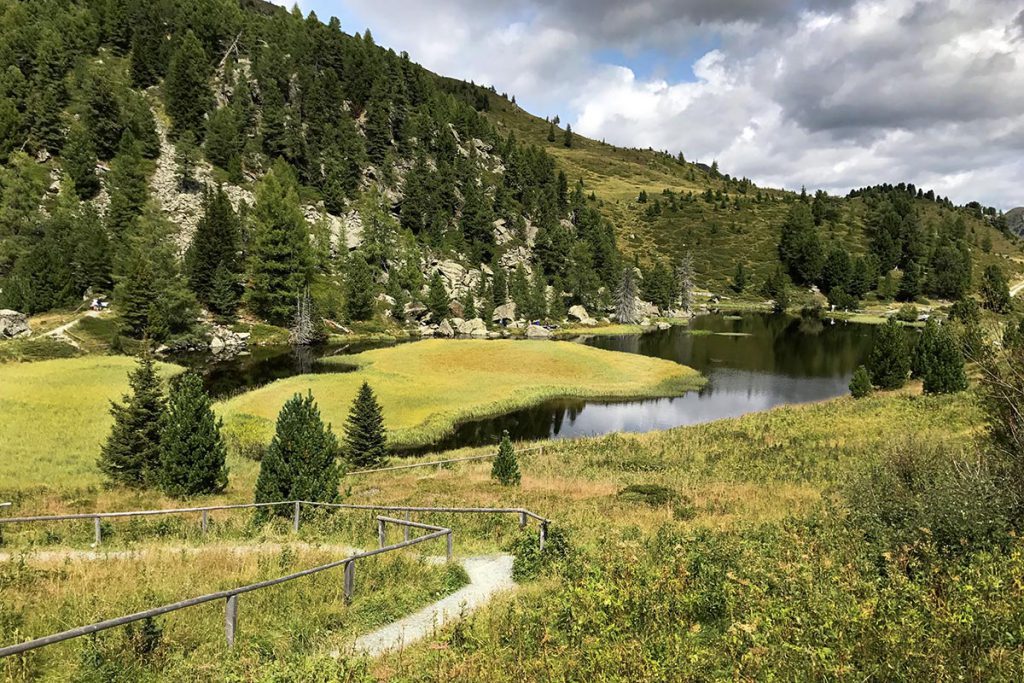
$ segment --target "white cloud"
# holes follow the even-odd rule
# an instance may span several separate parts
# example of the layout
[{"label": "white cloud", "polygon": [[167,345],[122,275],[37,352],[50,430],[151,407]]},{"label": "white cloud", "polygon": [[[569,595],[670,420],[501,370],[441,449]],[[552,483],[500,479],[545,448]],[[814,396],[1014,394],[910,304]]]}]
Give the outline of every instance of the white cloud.
[{"label": "white cloud", "polygon": [[[539,115],[558,113],[581,133],[617,144],[683,151],[688,158],[717,159],[722,170],[774,186],[824,188],[837,192],[872,183],[910,181],[962,202],[974,199],[1005,208],[1024,203],[1017,180],[1024,171],[1024,11],[1012,0],[650,0],[625,5],[607,0],[569,0],[481,3],[459,0],[414,3],[403,0],[352,0],[345,5],[368,22],[376,38],[438,72],[493,85]],[[600,55],[625,54],[628,62],[644,51],[673,68],[635,70]],[[691,53],[695,36],[716,47],[695,58]],[[692,69],[693,79],[666,78],[665,73],[688,73]]]}]

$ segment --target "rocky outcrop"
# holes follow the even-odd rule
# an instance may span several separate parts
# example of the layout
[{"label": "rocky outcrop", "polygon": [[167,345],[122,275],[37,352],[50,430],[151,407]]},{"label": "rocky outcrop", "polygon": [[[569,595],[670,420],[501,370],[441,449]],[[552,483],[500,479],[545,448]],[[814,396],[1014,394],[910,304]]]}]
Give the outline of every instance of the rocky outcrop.
[{"label": "rocky outcrop", "polygon": [[212,331],[209,344],[210,351],[214,354],[233,354],[241,351],[245,349],[251,336],[249,332],[235,332],[226,327],[220,326],[215,326]]},{"label": "rocky outcrop", "polygon": [[486,337],[487,331],[484,321],[480,318],[472,318],[474,319],[463,321],[458,327],[458,333],[461,335],[479,337]]},{"label": "rocky outcrop", "polygon": [[1024,207],[1016,207],[1006,212],[1004,216],[1008,230],[1012,233],[1020,236],[1024,236]]},{"label": "rocky outcrop", "polygon": [[405,320],[419,320],[426,316],[428,312],[428,310],[426,306],[418,302],[410,302],[405,304],[404,308]]},{"label": "rocky outcrop", "polygon": [[16,311],[8,309],[2,309],[0,312],[0,338],[13,338],[26,337],[32,334],[26,315]]},{"label": "rocky outcrop", "polygon": [[505,325],[512,323],[516,320],[516,305],[513,301],[505,304],[495,307],[492,314],[492,322],[496,324]]},{"label": "rocky outcrop", "polygon": [[452,338],[455,336],[456,332],[450,322],[446,319],[441,322],[436,331],[437,336],[448,338]]},{"label": "rocky outcrop", "polygon": [[551,332],[542,326],[531,324],[526,328],[526,337],[532,339],[549,339],[551,336]]},{"label": "rocky outcrop", "polygon": [[567,314],[570,321],[578,323],[585,326],[593,326],[597,324],[596,320],[590,316],[585,307],[581,305],[575,305],[570,307]]}]

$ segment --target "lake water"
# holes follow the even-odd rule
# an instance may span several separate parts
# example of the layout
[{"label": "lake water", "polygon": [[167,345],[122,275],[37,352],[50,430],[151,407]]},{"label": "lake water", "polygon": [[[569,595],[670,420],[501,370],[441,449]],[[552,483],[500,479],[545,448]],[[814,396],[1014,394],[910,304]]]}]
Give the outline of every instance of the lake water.
[{"label": "lake water", "polygon": [[[853,370],[865,360],[873,342],[876,326],[780,315],[758,314],[727,316],[713,314],[695,317],[688,326],[638,335],[581,338],[577,341],[598,348],[664,358],[695,368],[710,380],[704,388],[676,398],[624,401],[552,400],[524,410],[460,425],[453,434],[423,452],[496,443],[504,429],[516,440],[590,436],[619,431],[642,432],[732,417],[781,405],[822,400],[845,394]],[[378,343],[307,349],[261,348],[229,360],[210,362],[208,357],[184,356],[177,361],[201,368],[207,390],[218,399],[296,374],[345,371],[335,364],[325,365],[318,361],[325,356],[341,356],[387,345]]]},{"label": "lake water", "polygon": [[579,342],[609,350],[641,354],[672,360],[700,370],[709,380],[705,388],[676,398],[624,401],[555,400],[505,415],[460,425],[453,434],[430,450],[496,443],[504,429],[516,440],[589,436],[619,431],[644,432],[732,417],[781,405],[823,400],[845,394],[854,369],[867,358],[876,330],[875,326],[827,320],[796,318],[784,315],[752,314],[725,316],[713,314],[694,318],[689,326],[631,336],[582,338]]}]

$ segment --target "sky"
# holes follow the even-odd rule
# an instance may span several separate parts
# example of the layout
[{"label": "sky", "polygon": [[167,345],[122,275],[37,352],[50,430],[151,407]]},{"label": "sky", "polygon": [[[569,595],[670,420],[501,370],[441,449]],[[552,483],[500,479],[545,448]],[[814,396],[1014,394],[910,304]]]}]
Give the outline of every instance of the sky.
[{"label": "sky", "polygon": [[722,171],[771,187],[823,189],[840,195],[855,187],[886,182],[910,182],[961,203],[974,200],[1006,210],[1024,203],[1024,7],[1019,0],[546,0],[298,0],[302,11],[314,10],[322,21],[336,15],[347,33],[370,29],[379,44],[409,53],[413,60],[438,73],[494,86],[499,93],[515,94],[518,104],[537,116],[558,116],[581,134],[622,146],[652,147],[708,163],[716,159]]}]

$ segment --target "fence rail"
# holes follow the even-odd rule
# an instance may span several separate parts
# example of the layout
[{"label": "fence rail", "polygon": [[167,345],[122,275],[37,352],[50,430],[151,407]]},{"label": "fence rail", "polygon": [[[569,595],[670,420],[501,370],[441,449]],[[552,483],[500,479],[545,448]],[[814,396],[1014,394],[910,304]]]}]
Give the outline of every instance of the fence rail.
[{"label": "fence rail", "polygon": [[382,529],[385,522],[432,531],[427,534],[391,545],[383,545],[384,533],[380,532],[381,548],[356,554],[346,558],[284,576],[193,598],[135,613],[79,627],[0,649],[0,658],[14,655],[83,636],[219,600],[226,600],[225,615],[225,636],[228,647],[233,647],[236,639],[238,615],[238,596],[336,568],[344,565],[344,591],[346,603],[350,601],[354,592],[355,564],[358,560],[402,549],[438,538],[446,537],[448,560],[452,557],[452,530],[449,528],[378,517],[378,528]]}]

